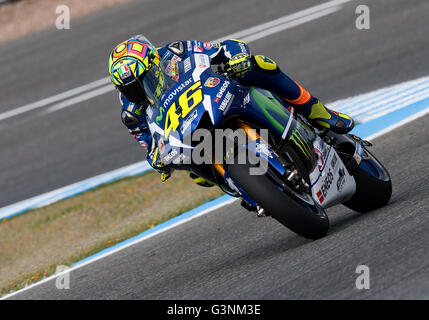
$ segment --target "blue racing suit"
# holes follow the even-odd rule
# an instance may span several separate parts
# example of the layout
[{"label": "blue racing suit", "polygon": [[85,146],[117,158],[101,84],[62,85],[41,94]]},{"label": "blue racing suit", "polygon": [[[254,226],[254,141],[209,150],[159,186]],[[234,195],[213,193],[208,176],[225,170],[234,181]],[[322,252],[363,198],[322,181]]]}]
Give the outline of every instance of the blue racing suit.
[{"label": "blue racing suit", "polygon": [[[261,55],[252,56],[249,47],[244,42],[237,40],[227,40],[220,43],[209,43],[196,41],[174,41],[158,49],[161,60],[164,65],[170,66],[170,60],[174,59],[180,61],[186,58],[191,54],[196,53],[200,53],[207,54],[210,58],[212,64],[226,64],[237,58],[244,57],[248,57],[249,61],[249,68],[238,75],[235,79],[239,84],[254,86],[271,91],[283,99],[289,104],[295,107],[296,112],[310,118],[314,115],[318,117],[323,116],[323,110],[327,110],[319,100],[311,95],[307,90],[283,73],[272,59]],[[128,127],[129,131],[140,144],[144,148],[147,150],[149,163],[152,165],[151,154],[154,148],[152,144],[152,137],[147,124],[144,111],[145,106],[133,104],[120,94],[120,99],[122,106],[122,121]],[[352,120],[346,116],[345,120],[350,119],[351,123],[345,125],[352,126]],[[328,129],[329,124],[320,124]],[[135,121],[128,121],[132,118]],[[172,71],[167,69],[167,73]],[[331,112],[327,115],[331,117]]]}]

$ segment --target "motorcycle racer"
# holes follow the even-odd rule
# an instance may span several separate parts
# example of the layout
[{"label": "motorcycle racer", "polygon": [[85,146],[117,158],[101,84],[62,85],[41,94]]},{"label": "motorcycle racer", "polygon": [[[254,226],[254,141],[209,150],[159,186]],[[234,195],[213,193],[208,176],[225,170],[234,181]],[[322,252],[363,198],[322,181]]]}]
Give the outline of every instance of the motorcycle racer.
[{"label": "motorcycle racer", "polygon": [[[306,89],[283,73],[273,60],[263,55],[252,55],[247,44],[239,40],[230,39],[219,43],[211,43],[196,41],[175,41],[157,49],[143,35],[137,35],[119,44],[112,50],[109,60],[109,72],[111,80],[120,93],[119,98],[122,105],[121,119],[132,135],[148,153],[148,160],[152,167],[162,174],[162,180],[168,178],[170,172],[157,157],[158,153],[157,147],[152,144],[152,137],[147,124],[145,112],[148,105],[158,106],[165,94],[174,84],[178,76],[177,62],[182,61],[194,53],[205,54],[210,57],[211,64],[218,65],[223,64],[230,78],[243,85],[252,86],[271,91],[293,107],[296,112],[306,117],[311,124],[320,129],[328,129],[341,134],[346,133],[353,129],[354,121],[348,116],[326,108],[323,103],[309,93]],[[208,187],[209,183],[200,177],[191,175],[195,182]]]}]

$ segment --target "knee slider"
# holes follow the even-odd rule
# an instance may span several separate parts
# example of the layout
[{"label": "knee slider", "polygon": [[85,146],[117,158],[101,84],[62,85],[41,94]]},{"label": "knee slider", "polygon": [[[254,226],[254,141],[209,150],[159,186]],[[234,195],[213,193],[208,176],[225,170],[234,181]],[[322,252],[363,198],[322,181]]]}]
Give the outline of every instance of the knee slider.
[{"label": "knee slider", "polygon": [[260,70],[267,72],[278,72],[279,69],[276,63],[271,59],[263,55],[256,55],[253,57],[256,64]]},{"label": "knee slider", "polygon": [[199,176],[193,173],[189,172],[189,175],[192,180],[193,178],[194,183],[195,183],[200,186],[205,187],[210,187],[214,186],[214,184]]}]

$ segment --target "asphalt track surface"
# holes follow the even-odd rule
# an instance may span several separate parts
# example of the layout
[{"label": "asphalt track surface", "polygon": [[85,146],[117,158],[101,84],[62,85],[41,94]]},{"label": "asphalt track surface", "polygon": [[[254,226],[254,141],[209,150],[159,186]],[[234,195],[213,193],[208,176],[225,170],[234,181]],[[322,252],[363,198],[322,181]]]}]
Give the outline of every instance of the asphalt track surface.
[{"label": "asphalt track surface", "polygon": [[[332,226],[328,237],[312,242],[299,237],[269,218],[260,219],[233,204],[71,272],[71,290],[56,290],[55,279],[14,296],[21,299],[184,298],[346,298],[429,298],[428,217],[428,115],[375,140],[374,152],[391,172],[393,183],[392,201],[387,207],[365,215],[354,213],[342,206],[328,210]],[[111,47],[131,34],[143,32],[158,45],[174,39],[192,39],[211,40],[316,5],[322,1],[218,1],[214,2],[198,0],[179,5],[174,1],[138,1],[74,21],[70,31],[50,30],[15,41],[0,45],[0,62],[7,77],[0,78],[1,98],[0,112],[44,98],[106,76],[106,57]],[[283,69],[324,101],[331,101],[428,75],[429,39],[429,5],[428,1],[368,0],[371,11],[371,31],[360,31],[355,28],[355,0],[339,12],[251,43],[253,53],[263,53],[275,59]],[[0,170],[1,206],[141,160],[142,152],[121,125],[116,93],[112,92],[48,115],[41,109],[0,122]],[[371,290],[360,291],[355,288],[356,266],[369,265],[371,272]]]}]

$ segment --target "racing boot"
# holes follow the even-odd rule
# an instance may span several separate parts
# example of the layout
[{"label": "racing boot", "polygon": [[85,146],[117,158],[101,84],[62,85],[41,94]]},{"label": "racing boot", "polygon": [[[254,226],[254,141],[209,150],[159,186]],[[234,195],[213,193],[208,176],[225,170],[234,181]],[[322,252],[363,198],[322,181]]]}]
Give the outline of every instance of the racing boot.
[{"label": "racing boot", "polygon": [[[316,104],[312,104],[310,114],[306,118],[316,127],[329,129],[336,133],[341,134],[345,134],[349,132],[353,129],[354,125],[354,121],[348,115],[336,112],[325,107],[318,99]],[[297,111],[299,114],[299,110],[297,107]]]}]

